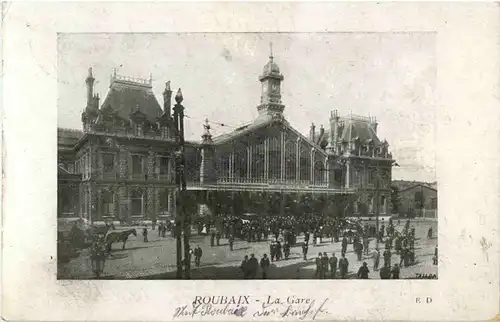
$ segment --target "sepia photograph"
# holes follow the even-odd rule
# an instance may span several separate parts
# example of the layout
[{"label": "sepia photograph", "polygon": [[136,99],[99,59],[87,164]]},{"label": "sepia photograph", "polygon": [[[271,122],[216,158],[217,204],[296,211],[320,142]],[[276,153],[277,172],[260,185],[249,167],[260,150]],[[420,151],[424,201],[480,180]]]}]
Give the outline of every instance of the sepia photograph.
[{"label": "sepia photograph", "polygon": [[58,38],[58,136],[57,279],[438,279],[438,186],[435,174],[435,132],[434,91],[436,74],[434,33],[176,33],[148,34],[60,34]]},{"label": "sepia photograph", "polygon": [[369,321],[452,321],[499,320],[499,224],[500,194],[498,158],[500,143],[498,96],[500,62],[498,58],[499,6],[495,3],[364,2],[159,2],[16,2],[3,4],[2,71],[2,145],[1,296],[0,317],[7,321],[282,321],[358,320]]}]

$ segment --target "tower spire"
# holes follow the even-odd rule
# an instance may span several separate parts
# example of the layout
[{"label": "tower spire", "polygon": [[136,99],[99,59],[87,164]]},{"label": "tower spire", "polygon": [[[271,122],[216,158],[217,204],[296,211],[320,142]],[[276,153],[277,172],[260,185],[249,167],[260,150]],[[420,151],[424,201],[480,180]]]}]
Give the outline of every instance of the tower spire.
[{"label": "tower spire", "polygon": [[269,45],[270,49],[270,53],[269,57],[271,61],[272,61],[274,57],[273,58],[272,43],[271,41]]}]

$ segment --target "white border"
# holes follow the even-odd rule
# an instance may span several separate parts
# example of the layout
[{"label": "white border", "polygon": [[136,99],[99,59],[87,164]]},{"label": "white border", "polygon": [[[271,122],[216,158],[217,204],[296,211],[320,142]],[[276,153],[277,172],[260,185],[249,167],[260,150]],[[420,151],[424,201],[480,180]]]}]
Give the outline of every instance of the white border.
[{"label": "white border", "polygon": [[[3,241],[3,318],[10,320],[139,320],[150,321],[171,320],[174,306],[190,303],[195,295],[218,295],[287,296],[293,294],[321,299],[328,298],[329,319],[462,320],[493,318],[499,311],[498,174],[498,124],[500,113],[498,105],[498,48],[499,14],[495,3],[216,3],[29,3],[12,3],[4,21],[4,127],[5,131]],[[438,281],[269,281],[265,282],[231,281],[56,281],[56,157],[57,100],[56,32],[168,32],[318,31],[436,31],[438,61],[437,154],[437,170],[439,186],[439,233],[440,261]],[[432,305],[415,304],[415,297],[433,296]],[[227,320],[231,318],[215,317],[210,320]]]}]

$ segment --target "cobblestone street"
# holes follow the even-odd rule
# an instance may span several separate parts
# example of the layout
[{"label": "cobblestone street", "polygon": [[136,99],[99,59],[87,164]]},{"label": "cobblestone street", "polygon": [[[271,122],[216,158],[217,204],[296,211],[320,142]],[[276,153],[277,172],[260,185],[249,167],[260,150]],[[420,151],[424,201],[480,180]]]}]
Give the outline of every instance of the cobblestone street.
[{"label": "cobblestone street", "polygon": [[[137,237],[131,236],[127,242],[125,251],[121,249],[121,243],[113,243],[113,251],[106,261],[102,278],[113,279],[168,279],[175,278],[176,265],[175,258],[176,245],[175,239],[170,236],[161,239],[155,231],[149,231],[149,242],[145,243],[140,232]],[[227,239],[221,239],[221,246],[210,247],[210,236],[193,236],[190,241],[193,248],[199,244],[203,251],[200,268],[194,268],[194,260],[192,266],[192,279],[238,279],[243,278],[239,267],[244,256],[254,254],[260,260],[263,254],[269,254],[269,241],[248,243],[237,239],[234,244],[234,250],[230,251]],[[315,278],[315,258],[319,252],[326,252],[330,257],[333,251],[340,259],[341,243],[331,243],[331,239],[324,238],[322,243],[315,247],[310,244],[307,261],[303,260],[301,245],[304,237],[300,235],[296,246],[291,248],[291,253],[289,259],[272,262],[268,275],[269,279],[299,279]],[[436,221],[412,222],[416,229],[416,265],[401,269],[400,278],[416,278],[416,274],[437,274],[437,266],[432,265],[432,258],[438,238],[427,239],[427,231],[431,224],[435,233],[437,229]],[[58,276],[63,279],[87,279],[93,277],[89,255],[87,249],[76,258],[72,259],[69,263],[60,265]],[[379,271],[373,271],[373,263],[372,254],[376,242],[372,240],[369,247],[370,255],[363,255],[363,260],[358,261],[351,245],[348,245],[346,256],[349,262],[349,278],[354,278],[363,261],[366,261],[370,270],[370,278],[379,279]],[[393,254],[390,264],[399,263],[400,259],[399,255]],[[403,220],[399,226],[395,222],[397,230],[402,230]],[[385,246],[380,244],[381,255]],[[380,264],[383,265],[383,257]]]}]

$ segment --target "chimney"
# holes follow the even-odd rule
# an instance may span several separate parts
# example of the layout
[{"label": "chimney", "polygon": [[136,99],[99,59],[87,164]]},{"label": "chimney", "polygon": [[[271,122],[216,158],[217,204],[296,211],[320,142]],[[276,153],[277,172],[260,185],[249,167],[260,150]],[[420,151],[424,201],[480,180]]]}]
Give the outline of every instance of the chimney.
[{"label": "chimney", "polygon": [[315,142],[315,127],[314,123],[311,123],[310,130],[310,135],[309,139],[314,142]]},{"label": "chimney", "polygon": [[171,99],[172,93],[170,85],[170,81],[169,80],[166,84],[165,89],[163,93],[164,101],[164,110],[165,114],[170,115],[171,115]]},{"label": "chimney", "polygon": [[87,90],[87,107],[91,107],[93,104],[93,89],[95,78],[93,77],[92,68],[93,67],[89,67],[88,71],[88,75],[85,82],[86,82]]},{"label": "chimney", "polygon": [[322,139],[324,134],[324,129],[322,124],[320,127],[319,137],[317,138],[318,140],[317,144],[318,143],[320,143],[319,140],[321,140]]}]

